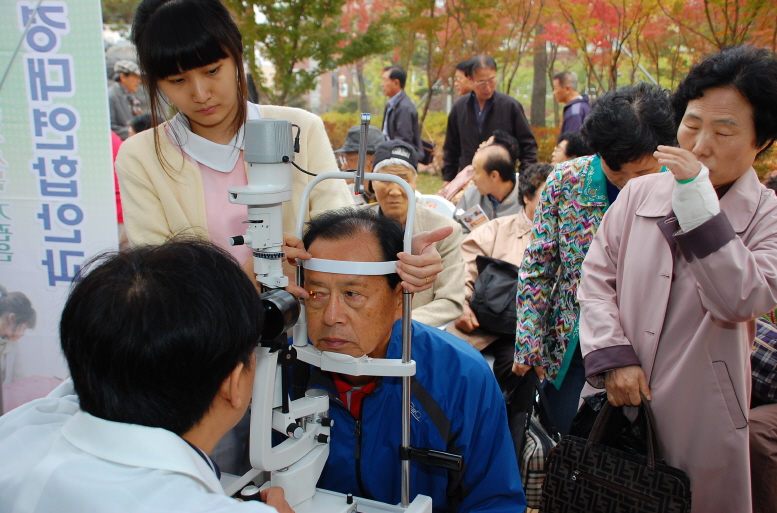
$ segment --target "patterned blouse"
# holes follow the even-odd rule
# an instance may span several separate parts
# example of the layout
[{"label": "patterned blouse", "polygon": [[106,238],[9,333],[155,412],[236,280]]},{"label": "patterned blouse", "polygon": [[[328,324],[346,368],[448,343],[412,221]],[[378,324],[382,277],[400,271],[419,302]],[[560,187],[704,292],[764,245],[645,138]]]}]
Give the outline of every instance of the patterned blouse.
[{"label": "patterned blouse", "polygon": [[588,156],[558,164],[548,178],[535,215],[532,240],[526,250],[520,272],[517,296],[518,314],[515,362],[535,366],[543,365],[547,379],[559,386],[569,362],[562,366],[567,346],[573,351],[578,341],[578,317],[580,311],[576,296],[583,261],[609,203],[605,176],[598,156]]}]

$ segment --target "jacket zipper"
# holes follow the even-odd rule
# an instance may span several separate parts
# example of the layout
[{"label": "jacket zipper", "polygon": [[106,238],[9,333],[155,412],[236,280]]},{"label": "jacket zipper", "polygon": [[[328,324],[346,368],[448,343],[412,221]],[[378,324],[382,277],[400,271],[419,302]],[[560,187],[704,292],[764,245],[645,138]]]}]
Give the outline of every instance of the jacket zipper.
[{"label": "jacket zipper", "polygon": [[575,469],[572,474],[571,481],[569,488],[570,490],[574,488],[579,479],[584,479],[592,482],[616,492],[644,502],[656,502],[655,498],[619,484],[611,482],[606,479],[591,474],[587,472]]},{"label": "jacket zipper", "polygon": [[355,419],[355,426],[354,435],[356,440],[354,454],[356,469],[356,473],[357,483],[362,496],[366,498],[366,494],[362,480],[360,461],[361,462],[362,429],[362,423],[361,419]]}]

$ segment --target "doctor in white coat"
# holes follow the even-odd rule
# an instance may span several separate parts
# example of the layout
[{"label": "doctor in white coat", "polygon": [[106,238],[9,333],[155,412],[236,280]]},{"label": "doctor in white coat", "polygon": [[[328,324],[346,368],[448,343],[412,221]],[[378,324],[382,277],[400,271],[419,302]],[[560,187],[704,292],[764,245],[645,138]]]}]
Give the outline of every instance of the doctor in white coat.
[{"label": "doctor in white coat", "polygon": [[127,253],[106,255],[89,265],[82,281],[75,285],[64,308],[60,328],[62,348],[72,376],[47,397],[22,406],[0,418],[0,513],[169,512],[249,513],[291,512],[280,488],[271,488],[263,494],[263,502],[239,502],[225,495],[219,481],[219,470],[208,455],[218,440],[240,420],[248,407],[254,378],[254,349],[263,330],[258,293],[234,260],[226,253],[206,242],[174,241],[159,246],[134,248]]}]

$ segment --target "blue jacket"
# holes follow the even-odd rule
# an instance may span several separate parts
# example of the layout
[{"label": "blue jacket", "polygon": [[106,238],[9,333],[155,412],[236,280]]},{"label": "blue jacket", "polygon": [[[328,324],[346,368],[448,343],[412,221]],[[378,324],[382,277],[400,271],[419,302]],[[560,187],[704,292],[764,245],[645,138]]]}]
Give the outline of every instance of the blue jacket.
[{"label": "blue jacket", "polygon": [[590,113],[591,109],[588,96],[584,95],[566,104],[563,110],[563,120],[560,133],[562,134],[568,132],[575,131],[579,131],[583,124],[585,117]]},{"label": "blue jacket", "polygon": [[[479,511],[521,513],[526,504],[506,417],[505,404],[493,374],[480,354],[465,342],[443,331],[413,321],[413,338],[412,355],[418,369],[411,382],[411,446],[463,454],[464,467],[461,473],[411,462],[411,499],[420,494],[432,497],[434,511]],[[330,392],[330,416],[335,422],[331,433],[330,454],[318,484],[321,488],[395,504],[400,503],[401,378],[381,377],[374,392],[363,399],[360,419],[355,419],[339,399],[330,375],[317,370],[311,378],[309,388],[324,388]],[[401,320],[394,324],[386,358],[401,358]]]}]

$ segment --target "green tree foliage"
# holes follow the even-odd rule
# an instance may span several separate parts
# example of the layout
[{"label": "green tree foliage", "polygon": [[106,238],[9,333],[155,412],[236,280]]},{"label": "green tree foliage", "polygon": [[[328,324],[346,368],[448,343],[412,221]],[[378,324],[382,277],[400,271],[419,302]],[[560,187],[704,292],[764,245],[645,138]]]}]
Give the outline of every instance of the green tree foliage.
[{"label": "green tree foliage", "polygon": [[[246,55],[257,83],[257,88],[262,96],[266,96],[270,103],[284,105],[293,99],[315,88],[318,76],[339,66],[354,63],[366,57],[384,51],[387,47],[387,40],[379,23],[371,25],[368,30],[359,30],[355,27],[344,26],[342,17],[346,0],[293,0],[287,1],[265,0],[225,0],[225,4],[231,9],[238,23],[247,49]],[[264,76],[254,54],[253,49],[264,59],[273,64],[275,69],[274,77]]]},{"label": "green tree foliage", "polygon": [[102,0],[103,22],[116,30],[124,32],[128,32],[132,24],[136,8],[140,0]]}]

